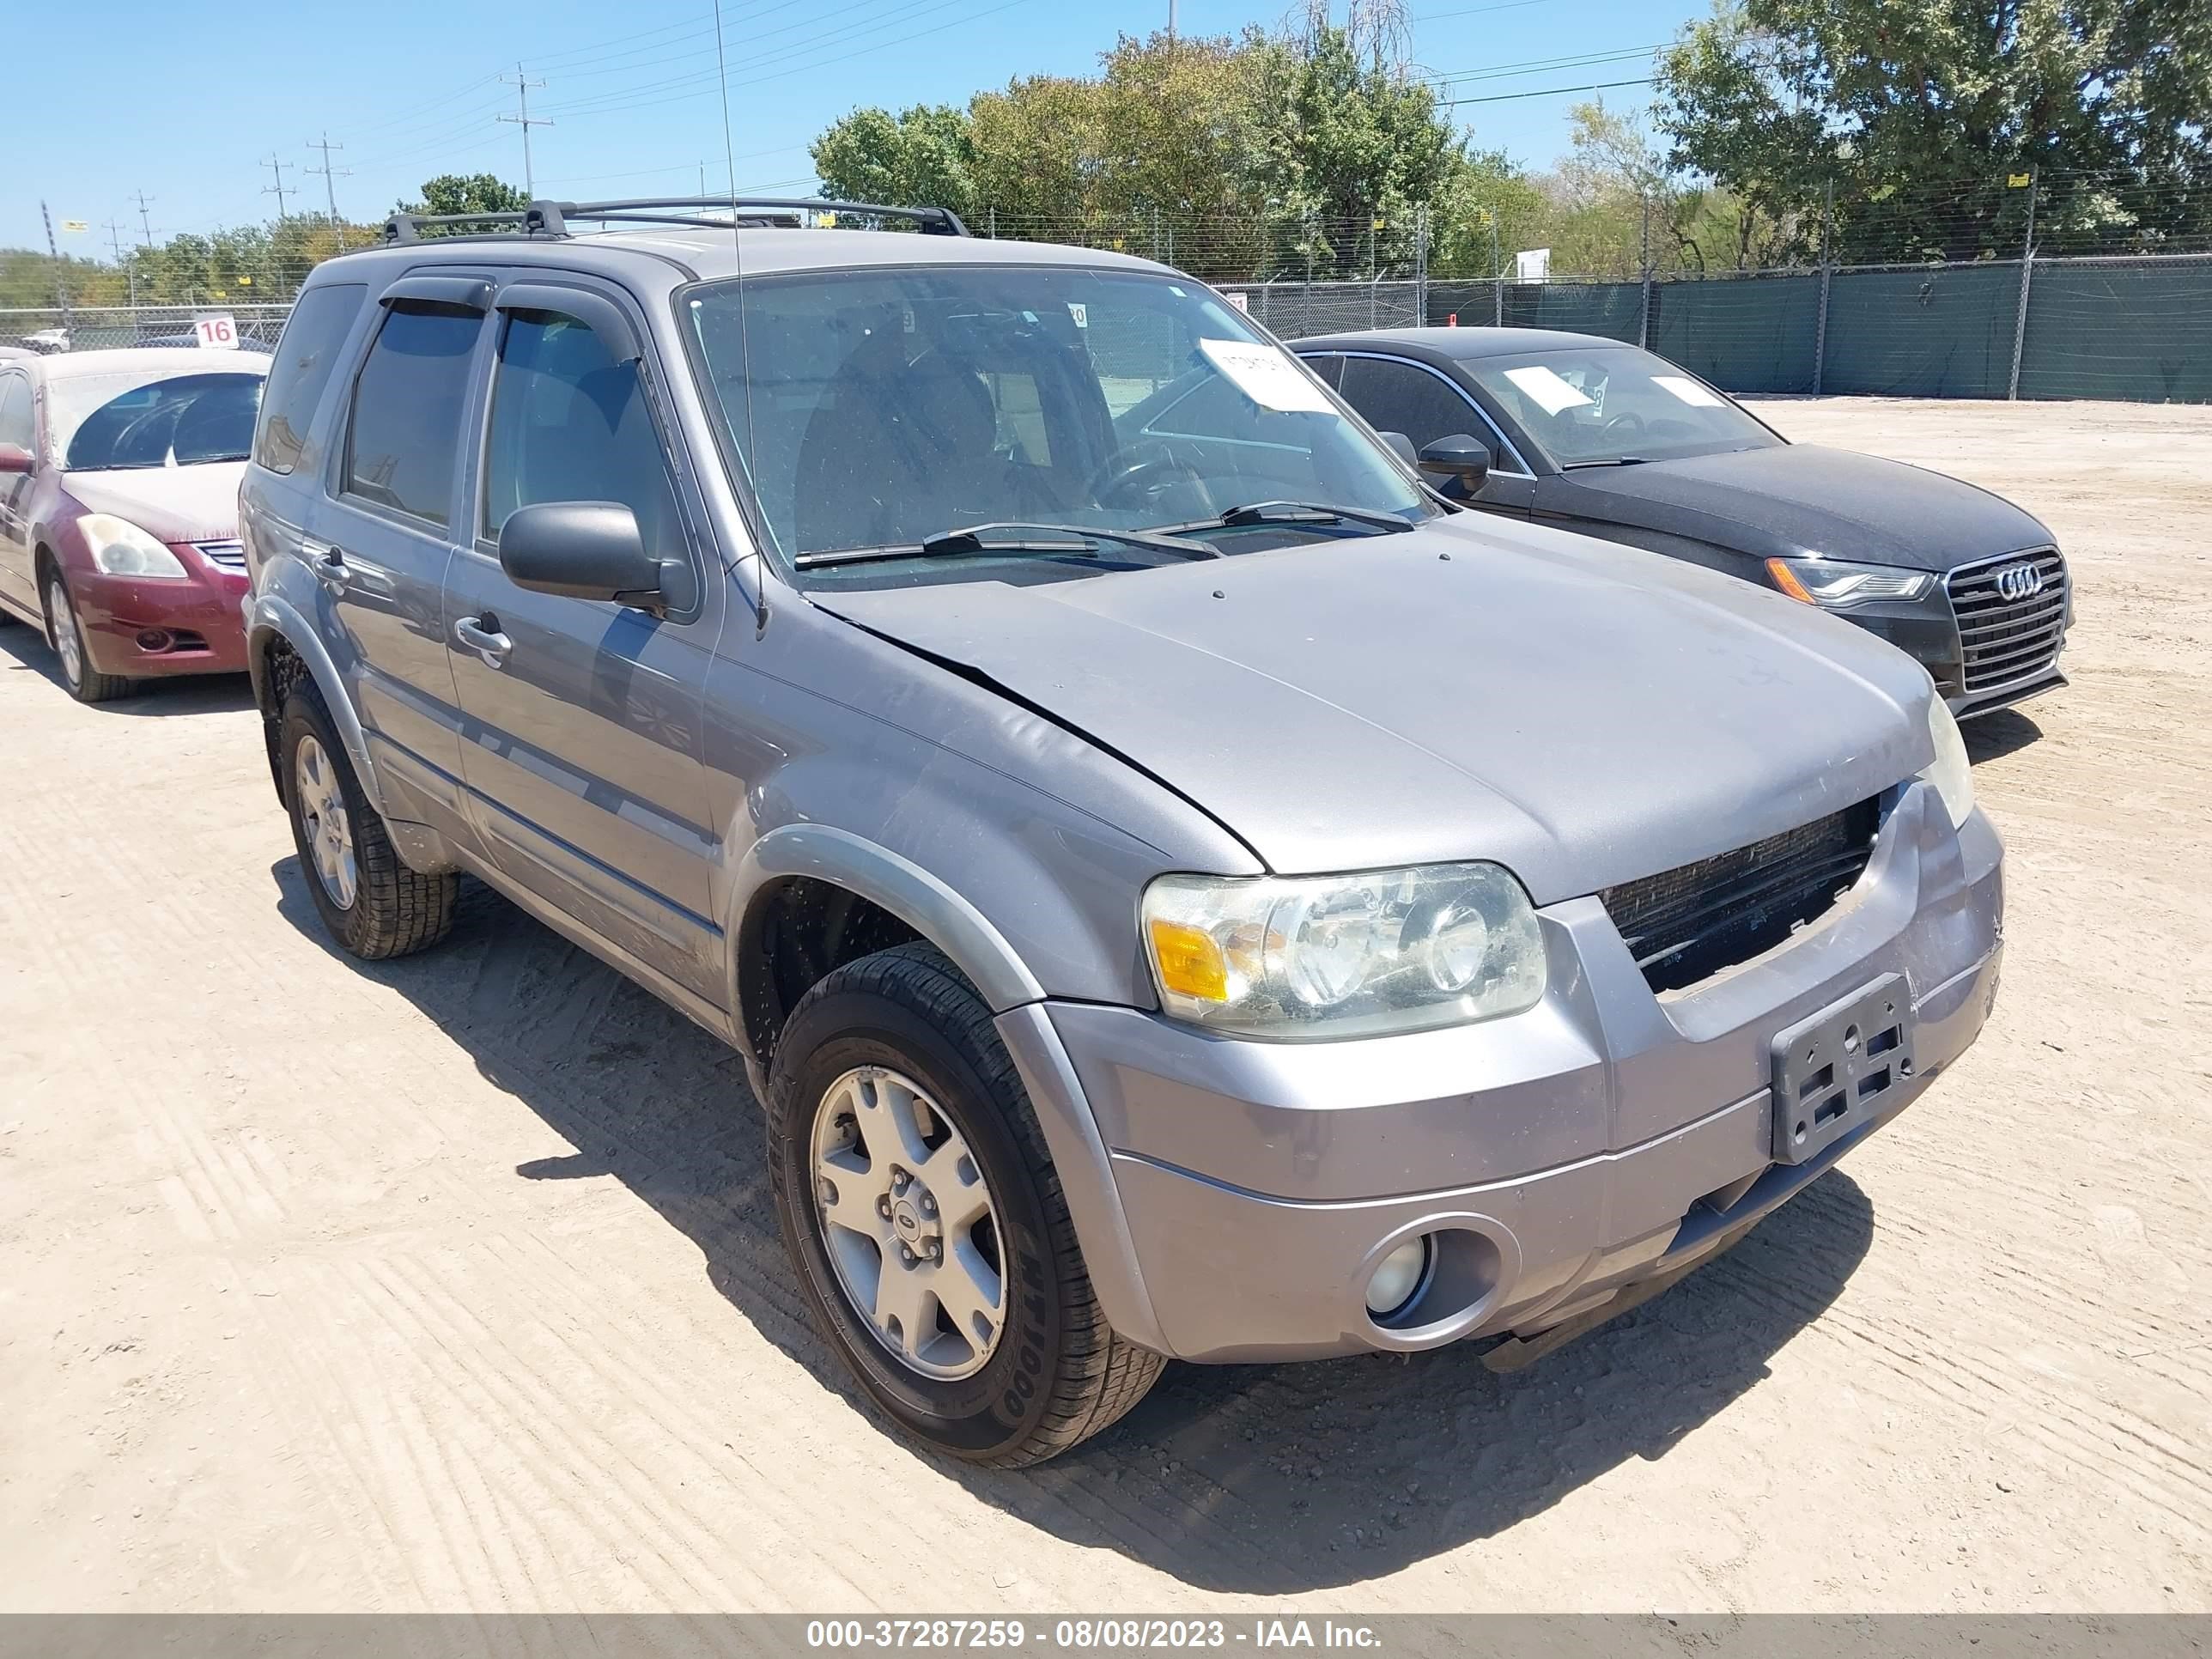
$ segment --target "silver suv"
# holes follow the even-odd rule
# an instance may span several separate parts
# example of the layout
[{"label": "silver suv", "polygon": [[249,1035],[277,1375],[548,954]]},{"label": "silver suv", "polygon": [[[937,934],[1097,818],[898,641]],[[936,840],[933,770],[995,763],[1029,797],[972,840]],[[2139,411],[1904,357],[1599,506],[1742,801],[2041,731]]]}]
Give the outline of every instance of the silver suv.
[{"label": "silver suv", "polygon": [[737,1047],[766,1114],[773,1192],[795,1271],[823,1333],[890,1418],[946,1454],[1007,1466],[1064,1451],[1130,1409],[1167,1358],[1270,1362],[1488,1338],[1508,1364],[1617,1312],[1728,1245],[1911,1101],[1978,1034],[1999,974],[2002,852],[1926,672],[1863,630],[1729,578],[1654,555],[1463,511],[1221,295],[1170,269],[1112,253],[969,239],[945,215],[719,202],[539,205],[483,232],[422,238],[419,221],[316,270],[280,343],[242,498],[250,653],[272,769],[322,920],[356,957],[396,957],[447,932],[461,872],[479,878]]}]

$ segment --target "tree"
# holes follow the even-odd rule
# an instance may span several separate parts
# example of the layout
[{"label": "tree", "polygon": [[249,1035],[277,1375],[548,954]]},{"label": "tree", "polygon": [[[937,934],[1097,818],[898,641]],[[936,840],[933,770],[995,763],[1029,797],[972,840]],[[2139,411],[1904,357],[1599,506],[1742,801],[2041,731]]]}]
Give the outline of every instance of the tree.
[{"label": "tree", "polygon": [[2212,9],[2201,0],[1717,0],[1713,16],[1690,27],[1661,58],[1662,123],[1673,142],[1670,161],[1718,180],[1770,223],[1808,220],[1833,183],[1838,252],[1845,259],[1973,258],[2017,252],[2026,198],[2009,180],[2034,173],[2044,224],[2081,244],[2151,249],[2212,230]]},{"label": "tree", "polygon": [[514,212],[526,209],[530,202],[525,192],[489,173],[463,175],[447,173],[427,180],[422,187],[422,199],[415,204],[396,204],[396,212],[433,216]]},{"label": "tree", "polygon": [[967,217],[975,204],[969,117],[959,109],[941,106],[914,106],[895,118],[880,108],[860,109],[821,133],[810,149],[818,180],[833,198],[896,205],[941,205]]}]

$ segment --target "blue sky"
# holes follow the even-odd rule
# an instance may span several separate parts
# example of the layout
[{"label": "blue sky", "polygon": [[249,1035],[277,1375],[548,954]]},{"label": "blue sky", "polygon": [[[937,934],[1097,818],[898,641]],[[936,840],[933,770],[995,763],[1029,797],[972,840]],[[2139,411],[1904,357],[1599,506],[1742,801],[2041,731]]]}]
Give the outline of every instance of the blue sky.
[{"label": "blue sky", "polygon": [[[701,161],[712,189],[725,179],[721,103],[715,94],[712,11],[699,0],[637,0],[622,9],[579,0],[390,0],[374,9],[304,3],[228,28],[144,0],[113,0],[99,10],[99,35],[129,46],[107,50],[88,40],[87,15],[51,4],[12,9],[9,52],[20,63],[84,69],[16,77],[6,189],[0,191],[0,246],[39,246],[41,197],[57,221],[87,220],[90,233],[61,237],[67,252],[106,253],[113,220],[127,245],[142,229],[133,192],[146,192],[154,239],[270,216],[273,153],[294,209],[320,209],[326,193],[307,141],[329,135],[342,214],[371,220],[436,173],[492,171],[522,182],[521,131],[494,118],[514,108],[517,60],[532,82],[531,111],[554,122],[530,129],[539,192],[578,198],[697,191]],[[1086,73],[1119,32],[1141,33],[1164,24],[1167,3],[1085,6],[1063,0],[724,0],[735,170],[740,188],[798,191],[811,179],[804,146],[823,126],[857,105],[955,101],[1022,73]],[[1413,0],[1416,58],[1429,70],[1468,76],[1454,90],[1469,97],[1629,79],[1649,72],[1641,58],[1589,61],[1662,43],[1705,5],[1692,0]],[[1455,112],[1480,143],[1542,165],[1565,147],[1569,95],[1466,103]],[[1222,33],[1282,20],[1277,1],[1179,0],[1184,33]],[[1641,103],[1649,89],[1629,86],[1605,96]]]}]

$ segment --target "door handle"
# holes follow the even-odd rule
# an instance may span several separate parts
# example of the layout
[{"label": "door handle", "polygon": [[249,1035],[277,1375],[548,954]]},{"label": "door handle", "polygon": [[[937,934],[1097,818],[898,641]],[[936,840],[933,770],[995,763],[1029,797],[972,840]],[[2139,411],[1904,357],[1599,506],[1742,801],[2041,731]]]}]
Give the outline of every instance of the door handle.
[{"label": "door handle", "polygon": [[454,622],[453,633],[460,645],[478,655],[489,667],[500,668],[513,647],[513,641],[501,630],[498,620],[493,613],[486,612],[480,616],[460,617]]},{"label": "door handle", "polygon": [[334,544],[325,549],[320,557],[313,562],[313,568],[317,579],[326,589],[334,593],[342,592],[349,584],[350,575],[343,549]]}]

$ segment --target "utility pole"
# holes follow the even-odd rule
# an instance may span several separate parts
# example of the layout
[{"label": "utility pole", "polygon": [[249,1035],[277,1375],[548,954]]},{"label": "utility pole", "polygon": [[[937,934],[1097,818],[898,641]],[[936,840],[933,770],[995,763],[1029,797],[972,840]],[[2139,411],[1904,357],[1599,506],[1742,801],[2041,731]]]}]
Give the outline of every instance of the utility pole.
[{"label": "utility pole", "polygon": [[1167,34],[1170,44],[1176,40],[1177,29],[1177,0],[1169,0]]},{"label": "utility pole", "polygon": [[280,222],[286,216],[285,198],[288,194],[295,192],[283,183],[283,173],[284,168],[291,164],[283,163],[272,151],[272,155],[263,164],[271,167],[274,182],[271,186],[263,187],[262,193],[273,193],[277,198],[277,218]]},{"label": "utility pole", "polygon": [[[535,200],[534,179],[529,130],[533,125],[555,124],[548,118],[532,118],[527,112],[527,91],[534,87],[542,90],[546,83],[543,81],[532,82],[526,77],[521,63],[518,60],[517,73],[512,82],[518,91],[519,113],[498,115],[497,120],[518,125],[521,127],[526,171],[526,195]],[[502,84],[508,83],[508,77],[500,76]]]},{"label": "utility pole", "polygon": [[68,337],[72,326],[70,303],[66,276],[66,268],[62,263],[55,240],[52,218],[46,202],[42,199],[40,204],[51,258],[54,265],[64,337]]},{"label": "utility pole", "polygon": [[2027,224],[2024,242],[2008,394],[2008,399],[2017,400],[2027,320],[2035,245],[2035,226],[2040,172],[2031,167],[2027,179]]},{"label": "utility pole", "polygon": [[119,221],[109,221],[101,227],[110,231],[112,246],[116,261],[126,274],[131,303],[135,311],[137,303],[135,263],[125,257],[119,237],[124,228]]},{"label": "utility pole", "polygon": [[136,193],[135,200],[142,222],[142,240],[144,246],[151,249],[150,224],[148,210],[150,199],[142,190]]},{"label": "utility pole", "polygon": [[319,173],[325,179],[328,216],[334,225],[338,222],[338,216],[335,202],[334,179],[337,176],[350,176],[351,169],[333,168],[329,154],[333,150],[343,149],[343,144],[335,144],[328,141],[326,129],[320,141],[308,141],[305,147],[321,150],[323,157],[322,167],[305,169],[309,173]]},{"label": "utility pole", "polygon": [[1653,276],[1650,252],[1650,199],[1648,191],[1644,194],[1641,207],[1641,224],[1639,253],[1639,270],[1641,289],[1638,342],[1639,348],[1648,349],[1653,285]]},{"label": "utility pole", "polygon": [[1825,357],[1832,272],[1833,183],[1832,175],[1824,185],[1820,263],[1819,307],[1817,313],[1811,383],[1812,395],[1822,395]]}]

